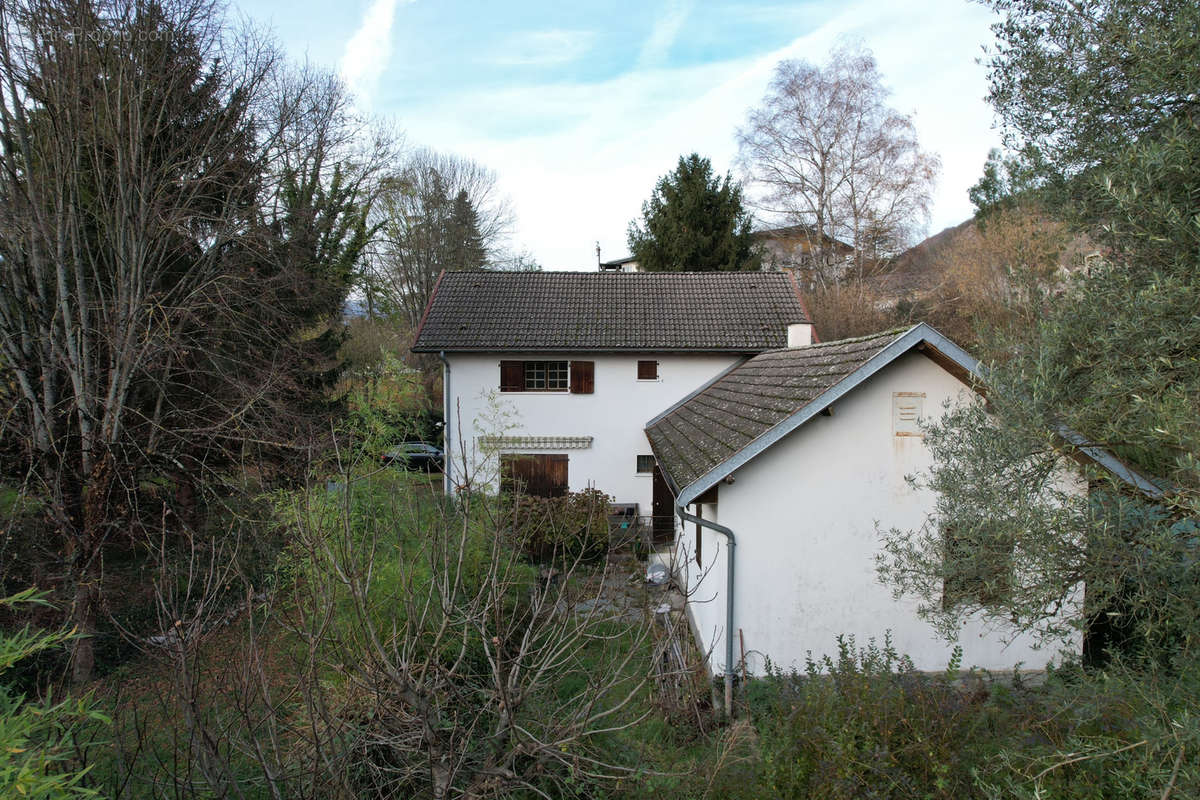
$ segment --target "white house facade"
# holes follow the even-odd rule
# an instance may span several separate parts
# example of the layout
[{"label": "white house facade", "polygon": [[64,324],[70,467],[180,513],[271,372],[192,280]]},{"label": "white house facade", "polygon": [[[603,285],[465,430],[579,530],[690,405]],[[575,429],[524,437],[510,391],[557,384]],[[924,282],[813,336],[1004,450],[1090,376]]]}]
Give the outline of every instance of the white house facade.
[{"label": "white house facade", "polygon": [[[451,488],[471,485],[499,489],[500,457],[507,455],[565,454],[568,491],[598,488],[622,504],[637,503],[644,517],[652,507],[653,457],[643,428],[647,411],[668,407],[744,359],[739,355],[637,352],[629,354],[562,352],[552,353],[514,352],[501,355],[472,353],[448,354],[443,377],[448,380],[450,454],[446,479]],[[502,370],[510,363],[519,363],[523,372],[559,370],[562,389],[510,388],[502,384]],[[592,377],[588,392],[571,392],[571,370],[589,369]]]},{"label": "white house facade", "polygon": [[[784,670],[804,667],[806,655],[835,653],[838,635],[854,635],[860,644],[889,634],[896,649],[910,656],[919,670],[945,670],[952,648],[919,613],[915,598],[898,598],[875,574],[881,528],[920,529],[935,507],[933,493],[913,487],[905,478],[932,466],[919,423],[942,414],[947,403],[973,402],[977,397],[964,381],[972,359],[925,324],[908,331],[766,353],[744,363],[694,397],[651,422],[647,433],[681,504],[703,522],[688,521],[676,541],[675,576],[689,596],[688,613],[697,641],[708,651],[713,672],[724,672],[728,664],[761,675],[767,662]],[[996,670],[1041,668],[1063,650],[1079,653],[1080,638],[1052,642],[974,617],[957,633],[964,665]],[[735,538],[734,581],[729,582],[729,537],[706,523],[730,530]],[[1062,476],[1069,487],[1084,493],[1087,485],[1076,475]]]},{"label": "white house facade", "polygon": [[595,487],[643,518],[653,518],[668,537],[674,529],[674,501],[657,471],[643,425],[651,415],[676,403],[752,355],[786,344],[788,325],[810,326],[794,281],[785,274],[737,273],[463,273],[446,273],[439,279],[416,337],[413,351],[436,353],[442,359],[446,434],[446,488],[449,493],[466,487],[499,489],[505,480],[522,480],[527,491],[546,495]]}]

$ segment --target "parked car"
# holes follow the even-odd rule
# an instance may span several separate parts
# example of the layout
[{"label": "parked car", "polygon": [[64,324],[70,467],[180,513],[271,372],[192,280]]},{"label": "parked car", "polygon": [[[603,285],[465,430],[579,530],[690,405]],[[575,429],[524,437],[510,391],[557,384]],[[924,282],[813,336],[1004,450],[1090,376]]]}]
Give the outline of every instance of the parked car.
[{"label": "parked car", "polygon": [[431,472],[441,472],[444,468],[444,454],[442,450],[434,445],[418,442],[407,442],[390,448],[381,455],[381,462],[385,465],[396,465],[407,470]]}]

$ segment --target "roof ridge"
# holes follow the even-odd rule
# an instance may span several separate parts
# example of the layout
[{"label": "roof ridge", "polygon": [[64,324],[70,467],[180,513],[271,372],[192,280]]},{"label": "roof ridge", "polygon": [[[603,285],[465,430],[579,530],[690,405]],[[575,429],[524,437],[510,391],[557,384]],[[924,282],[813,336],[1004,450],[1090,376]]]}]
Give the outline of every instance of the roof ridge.
[{"label": "roof ridge", "polygon": [[643,277],[660,276],[700,275],[705,276],[720,276],[771,277],[787,279],[788,273],[782,272],[747,270],[707,270],[697,269],[670,271],[626,272],[587,270],[499,270],[479,269],[475,270],[445,270],[446,275],[528,276],[565,275],[623,277],[639,276]]},{"label": "roof ridge", "polygon": [[825,342],[816,342],[812,344],[800,347],[790,347],[778,348],[762,352],[758,355],[767,355],[782,352],[807,352],[817,349],[823,349],[836,346],[863,342],[878,338],[889,336],[895,337],[906,333],[921,324],[917,324],[905,327],[899,327],[875,333]]}]

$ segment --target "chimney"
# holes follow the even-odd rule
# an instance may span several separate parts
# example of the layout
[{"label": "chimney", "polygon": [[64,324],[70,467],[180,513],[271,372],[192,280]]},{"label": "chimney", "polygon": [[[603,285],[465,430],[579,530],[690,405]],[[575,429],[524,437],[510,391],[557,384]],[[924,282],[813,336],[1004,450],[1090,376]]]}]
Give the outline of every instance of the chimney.
[{"label": "chimney", "polygon": [[787,328],[787,348],[793,348],[806,347],[812,344],[813,323],[805,322],[789,324]]}]

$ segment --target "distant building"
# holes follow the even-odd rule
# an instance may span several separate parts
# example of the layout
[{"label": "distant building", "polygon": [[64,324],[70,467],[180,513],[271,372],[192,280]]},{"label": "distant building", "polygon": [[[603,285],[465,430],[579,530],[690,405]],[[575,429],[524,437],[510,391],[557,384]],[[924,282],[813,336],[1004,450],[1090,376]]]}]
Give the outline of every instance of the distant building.
[{"label": "distant building", "polygon": [[754,232],[753,236],[762,256],[762,268],[766,271],[792,271],[803,284],[809,282],[805,275],[813,269],[815,252],[820,244],[830,262],[848,267],[852,263],[855,251],[851,245],[818,232],[809,226],[793,225]]},{"label": "distant building", "polygon": [[630,255],[624,258],[600,263],[598,268],[602,272],[620,272],[639,273],[643,272],[635,258]]}]

